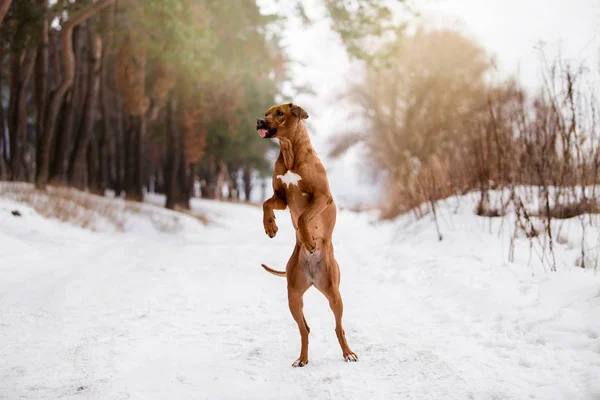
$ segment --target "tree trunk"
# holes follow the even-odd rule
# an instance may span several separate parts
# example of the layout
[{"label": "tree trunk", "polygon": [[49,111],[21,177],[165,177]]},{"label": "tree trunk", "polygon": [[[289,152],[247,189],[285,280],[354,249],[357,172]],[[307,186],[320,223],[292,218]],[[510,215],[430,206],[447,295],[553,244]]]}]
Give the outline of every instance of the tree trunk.
[{"label": "tree trunk", "polygon": [[[8,169],[7,165],[8,159],[8,142],[6,136],[6,128],[4,108],[4,100],[3,91],[0,89],[0,179],[8,179]],[[4,42],[0,37],[0,88],[4,88],[4,60],[5,56],[4,51],[5,46]]]},{"label": "tree trunk", "polygon": [[[5,180],[8,178],[8,173],[7,168],[3,154],[4,152],[4,148],[6,145],[4,135],[4,131],[0,130],[0,181]],[[0,118],[2,117],[1,115]]]},{"label": "tree trunk", "polygon": [[104,196],[104,189],[100,183],[100,170],[101,166],[99,158],[99,149],[97,141],[97,137],[96,132],[93,132],[91,136],[89,145],[87,151],[87,185],[90,192],[99,195]]},{"label": "tree trunk", "polygon": [[137,121],[134,117],[128,116],[124,116],[125,124],[125,130],[123,139],[123,143],[125,148],[124,166],[124,184],[123,188],[125,192],[125,197],[129,196],[130,189],[133,185],[133,179],[135,172],[135,164],[133,147],[134,138],[137,128],[134,126]]},{"label": "tree trunk", "polygon": [[[4,157],[0,156],[0,181],[5,180],[6,180],[8,176],[7,172],[7,168],[4,161]],[[0,149],[2,149],[4,145],[4,140],[1,136],[0,138]]]},{"label": "tree trunk", "polygon": [[[60,42],[60,32],[53,30],[49,34],[49,41],[50,49],[49,53],[48,76],[46,92],[46,96],[43,101],[44,105],[42,112],[38,112],[37,118],[42,118],[39,124],[39,128],[36,132],[36,152],[35,156],[36,160],[36,177],[39,170],[39,166],[41,165],[40,158],[41,153],[39,150],[42,146],[42,142],[44,133],[48,107],[48,100],[50,96],[50,92],[55,90],[61,82],[59,40]],[[56,144],[56,140],[54,138],[50,144],[50,153],[52,157],[49,161],[54,166],[54,157]],[[64,114],[64,103],[62,103],[60,111],[60,119],[57,123],[62,127]],[[50,171],[54,174],[56,171]]]},{"label": "tree trunk", "polygon": [[245,166],[243,170],[243,180],[244,188],[245,200],[246,202],[250,202],[250,198],[252,189],[252,170],[249,166]]},{"label": "tree trunk", "polygon": [[[5,180],[8,178],[7,166],[6,166],[4,158],[2,154],[0,154],[0,181]],[[0,134],[0,151],[3,151],[4,145],[5,147],[4,135],[1,131]]]},{"label": "tree trunk", "polygon": [[137,201],[143,201],[144,168],[143,145],[147,122],[146,115],[149,105],[149,101],[145,94],[146,68],[146,54],[144,49],[134,37],[134,33],[130,33],[117,54],[116,71],[117,84],[121,91],[127,123],[127,133],[124,139],[126,148],[125,171],[125,190],[127,199]]},{"label": "tree trunk", "polygon": [[104,25],[107,26],[107,31],[102,52],[100,95],[101,102],[102,122],[102,132],[99,136],[98,140],[99,164],[99,185],[102,195],[111,182],[116,181],[115,157],[116,153],[115,138],[113,120],[114,110],[110,95],[109,66],[114,26],[114,19],[115,7],[113,6],[107,16]]},{"label": "tree trunk", "polygon": [[25,179],[24,156],[27,127],[27,103],[26,90],[32,74],[35,61],[35,51],[25,49],[19,54],[11,53],[11,95],[9,103],[8,118],[8,125],[10,137],[10,168],[11,180],[16,181]]},{"label": "tree trunk", "polygon": [[204,176],[204,182],[205,184],[202,190],[202,198],[215,199],[216,191],[215,187],[217,178],[217,169],[216,162],[214,154],[208,154],[208,164]]},{"label": "tree trunk", "polygon": [[[109,147],[107,142],[106,133],[103,127],[102,131],[95,132],[93,136],[93,144],[97,149],[98,174],[97,179],[98,193],[102,196],[108,187],[108,183],[111,175],[110,173],[111,165],[109,155]],[[102,125],[108,125],[109,121],[105,119],[104,114],[102,114]]]},{"label": "tree trunk", "polygon": [[140,125],[136,139],[135,145],[136,145],[135,151],[136,157],[136,164],[133,193],[134,197],[136,201],[143,201],[143,190],[145,179],[145,169],[144,144],[146,139],[147,123],[147,119],[145,115],[139,116],[140,121]]},{"label": "tree trunk", "polygon": [[115,150],[114,154],[115,162],[114,160],[115,170],[115,180],[114,184],[115,196],[120,196],[124,188],[124,176],[125,154],[125,139],[124,141],[125,124],[122,100],[120,96],[116,96],[115,117],[115,121],[114,125],[115,129]]},{"label": "tree trunk", "polygon": [[[90,54],[89,66],[87,98],[85,102],[85,108],[83,120],[83,127],[81,133],[77,137],[69,171],[69,183],[73,186],[81,190],[85,189],[85,178],[87,170],[86,165],[86,157],[92,136],[96,118],[100,80],[101,54],[102,47],[100,37],[95,34],[93,29],[90,26],[89,35]],[[97,156],[97,148],[93,150]],[[93,171],[97,171],[96,167]]]},{"label": "tree trunk", "polygon": [[177,173],[180,162],[179,158],[181,153],[180,146],[180,132],[177,123],[177,102],[175,96],[172,94],[169,100],[167,108],[167,160],[165,168],[166,200],[165,208],[174,209],[178,201],[177,199],[178,195]]},{"label": "tree trunk", "polygon": [[184,200],[188,197],[187,190],[187,172],[186,165],[185,152],[183,142],[183,137],[179,146],[180,151],[179,158],[179,163],[177,169],[177,176],[178,194],[176,200],[176,205],[182,206],[186,204],[186,200]]},{"label": "tree trunk", "polygon": [[134,201],[143,201],[143,139],[145,131],[145,117],[142,115],[130,115],[128,118],[128,127],[125,140],[126,144],[125,175],[125,185],[126,199]]},{"label": "tree trunk", "polygon": [[51,66],[52,72],[52,78],[50,90],[53,90],[58,87],[61,81],[60,50],[60,32],[53,30],[53,31],[49,38],[50,42],[52,57],[52,62]]},{"label": "tree trunk", "polygon": [[49,33],[48,10],[48,0],[38,0],[38,2],[43,9],[43,16],[42,33],[38,48],[37,58],[35,68],[35,86],[36,120],[36,149],[40,144],[40,139],[42,135],[45,116],[46,101],[48,96],[49,62]]},{"label": "tree trunk", "polygon": [[11,0],[0,0],[0,26],[11,4]]},{"label": "tree trunk", "polygon": [[66,95],[58,130],[55,135],[56,140],[53,167],[51,171],[50,181],[56,185],[66,185],[69,179],[68,175],[74,147],[73,132],[79,132],[74,128],[78,125],[76,122],[80,113],[78,109],[85,107],[85,98],[83,95],[82,80],[85,79],[82,66],[86,61],[83,56],[85,45],[85,37],[86,33],[85,24],[81,24],[74,32],[74,40],[75,72],[74,81],[70,89]]},{"label": "tree trunk", "polygon": [[179,177],[179,182],[180,192],[177,201],[177,205],[183,209],[190,210],[190,200],[192,196],[193,190],[194,181],[195,173],[195,164],[187,164],[185,160],[185,155],[183,151],[180,160]]},{"label": "tree trunk", "polygon": [[40,147],[38,148],[40,164],[36,179],[36,187],[44,189],[48,181],[49,175],[50,154],[52,141],[54,134],[58,113],[65,94],[72,84],[75,70],[72,42],[73,29],[79,24],[103,8],[113,3],[116,0],[102,0],[86,8],[73,18],[62,25],[62,33],[64,73],[62,83],[51,95],[46,114],[46,120],[44,126],[44,131]]}]

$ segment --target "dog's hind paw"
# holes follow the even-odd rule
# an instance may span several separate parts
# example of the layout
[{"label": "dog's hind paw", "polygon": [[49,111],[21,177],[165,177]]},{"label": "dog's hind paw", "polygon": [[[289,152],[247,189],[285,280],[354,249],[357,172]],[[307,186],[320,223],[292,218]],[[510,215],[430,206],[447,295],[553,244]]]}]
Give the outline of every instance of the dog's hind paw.
[{"label": "dog's hind paw", "polygon": [[356,354],[352,353],[349,354],[344,356],[344,360],[347,362],[357,362],[358,360],[358,356]]},{"label": "dog's hind paw", "polygon": [[298,359],[291,365],[294,367],[304,367],[307,363],[308,365],[308,360],[302,361],[304,360]]}]

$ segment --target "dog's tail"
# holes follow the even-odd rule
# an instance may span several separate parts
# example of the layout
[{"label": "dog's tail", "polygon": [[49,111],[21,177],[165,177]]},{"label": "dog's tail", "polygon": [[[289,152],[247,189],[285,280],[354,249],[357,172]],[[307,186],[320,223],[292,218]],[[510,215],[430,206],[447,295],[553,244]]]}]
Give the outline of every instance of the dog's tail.
[{"label": "dog's tail", "polygon": [[268,272],[272,274],[277,276],[284,277],[286,276],[286,272],[284,271],[278,271],[270,268],[264,264],[261,264],[264,269]]}]

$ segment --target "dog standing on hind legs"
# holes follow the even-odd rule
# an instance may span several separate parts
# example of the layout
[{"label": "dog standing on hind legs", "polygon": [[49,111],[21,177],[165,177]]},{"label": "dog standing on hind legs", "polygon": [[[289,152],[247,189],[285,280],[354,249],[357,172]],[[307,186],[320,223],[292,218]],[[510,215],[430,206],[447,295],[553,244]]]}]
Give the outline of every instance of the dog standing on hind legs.
[{"label": "dog standing on hind legs", "polygon": [[340,270],[335,258],[331,239],[336,220],[336,206],[331,195],[325,169],[313,148],[303,119],[309,118],[307,112],[297,105],[290,103],[271,107],[266,113],[264,118],[257,118],[257,131],[262,138],[277,138],[280,144],[280,153],[274,167],[273,182],[274,195],[263,203],[263,222],[266,234],[273,239],[278,230],[275,220],[274,210],[284,210],[289,207],[293,225],[296,231],[296,243],[292,255],[287,264],[285,272],[272,269],[263,264],[264,269],[275,275],[287,278],[288,301],[291,314],[298,325],[301,337],[301,350],[299,358],[293,363],[293,367],[302,367],[308,363],[308,339],[310,330],[303,313],[303,294],[313,285],[326,296],[335,317],[335,331],[345,360],[355,362],[358,358],[348,345],[342,324],[343,304],[339,290],[340,278]]}]

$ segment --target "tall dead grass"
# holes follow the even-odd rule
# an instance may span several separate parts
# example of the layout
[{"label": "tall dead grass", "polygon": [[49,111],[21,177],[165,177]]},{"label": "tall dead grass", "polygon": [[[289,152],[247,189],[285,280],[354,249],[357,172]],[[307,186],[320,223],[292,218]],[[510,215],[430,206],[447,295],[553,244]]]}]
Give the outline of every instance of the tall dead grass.
[{"label": "tall dead grass", "polygon": [[[447,31],[429,32],[421,31],[401,39],[390,52],[392,59],[388,67],[367,69],[364,79],[351,89],[349,97],[367,123],[368,135],[351,134],[335,138],[332,155],[338,155],[356,143],[364,143],[369,161],[377,171],[384,171],[386,191],[382,208],[384,219],[411,212],[417,219],[431,214],[437,223],[439,240],[444,238],[437,222],[437,201],[471,192],[478,192],[479,200],[474,212],[486,217],[516,216],[513,237],[524,235],[539,247],[544,261],[552,271],[556,269],[554,249],[558,236],[556,221],[578,218],[583,232],[598,223],[600,174],[600,129],[598,122],[600,112],[598,74],[581,66],[573,66],[559,58],[551,63],[541,56],[543,85],[537,93],[529,95],[513,80],[491,85],[485,80],[491,66],[485,62],[485,52],[475,44],[455,32]],[[581,268],[590,265],[584,238],[580,246]]]},{"label": "tall dead grass", "polygon": [[[597,192],[600,181],[600,131],[597,123],[600,104],[590,86],[590,72],[582,68],[575,69],[559,60],[545,68],[543,88],[530,100],[513,82],[489,90],[485,108],[475,112],[464,121],[462,132],[429,157],[418,170],[406,174],[392,185],[391,202],[384,215],[391,217],[412,210],[420,217],[429,211],[436,218],[435,203],[441,199],[474,191],[479,192],[479,201],[475,211],[479,216],[500,217],[511,211],[517,218],[513,238],[523,233],[539,248],[542,261],[552,271],[556,271],[554,220],[578,218],[583,234],[580,246],[579,267],[598,266],[598,259],[589,260],[584,232],[592,226],[597,226],[600,209]],[[490,201],[490,191],[508,193],[505,199],[493,205]],[[534,219],[542,225],[535,227]]]},{"label": "tall dead grass", "polygon": [[151,205],[94,195],[71,188],[64,188],[50,187],[45,191],[36,190],[33,185],[24,183],[0,182],[0,196],[9,199],[29,205],[41,216],[54,219],[94,231],[107,228],[122,232],[128,230],[128,221],[135,216],[142,218],[150,222],[157,231],[166,233],[175,232],[181,229],[181,217],[173,212],[169,212]]}]

